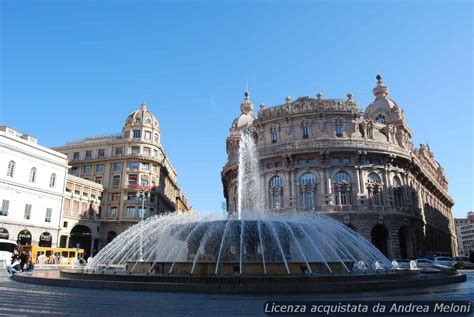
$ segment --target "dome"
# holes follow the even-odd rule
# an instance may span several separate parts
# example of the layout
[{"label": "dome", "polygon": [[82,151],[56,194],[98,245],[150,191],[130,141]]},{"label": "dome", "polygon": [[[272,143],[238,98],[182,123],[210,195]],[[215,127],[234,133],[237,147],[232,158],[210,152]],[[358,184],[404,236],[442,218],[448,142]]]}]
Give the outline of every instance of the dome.
[{"label": "dome", "polygon": [[131,113],[127,118],[125,124],[125,126],[130,125],[147,125],[151,126],[155,128],[159,128],[159,124],[157,119],[151,112],[147,110],[147,105],[144,103],[142,103],[139,109]]},{"label": "dome", "polygon": [[244,97],[245,95],[244,101],[241,105],[240,110],[241,108],[241,114],[233,121],[231,129],[234,130],[236,129],[239,130],[248,126],[253,122],[256,118],[253,113],[254,106],[250,99],[250,96],[248,92],[245,92]]},{"label": "dome", "polygon": [[385,118],[382,123],[386,123],[403,119],[403,114],[396,102],[388,97],[389,91],[388,87],[383,84],[381,75],[377,75],[377,84],[373,91],[375,99],[366,109],[364,115],[365,119],[371,119],[375,121],[382,121],[378,118]]}]

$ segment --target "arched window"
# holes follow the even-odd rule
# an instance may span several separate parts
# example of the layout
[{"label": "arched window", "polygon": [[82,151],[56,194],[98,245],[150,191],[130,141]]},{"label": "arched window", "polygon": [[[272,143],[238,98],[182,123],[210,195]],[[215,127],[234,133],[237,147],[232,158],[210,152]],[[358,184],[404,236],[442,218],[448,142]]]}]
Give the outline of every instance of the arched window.
[{"label": "arched window", "polygon": [[307,127],[303,127],[302,130],[303,135],[303,139],[305,139],[309,138],[309,128]]},{"label": "arched window", "polygon": [[145,121],[146,124],[151,124],[152,122],[150,118],[147,118]]},{"label": "arched window", "polygon": [[283,181],[281,177],[279,176],[275,176],[270,179],[269,185],[270,207],[272,209],[278,209],[283,208]]},{"label": "arched window", "polygon": [[343,135],[343,128],[342,123],[338,121],[335,126],[336,137],[342,137]]},{"label": "arched window", "polygon": [[385,115],[381,114],[378,114],[375,118],[375,120],[376,122],[385,124],[386,123],[386,119]]},{"label": "arched window", "polygon": [[29,181],[33,183],[36,181],[37,170],[34,166],[32,169],[31,167]]},{"label": "arched window", "polygon": [[10,161],[8,164],[7,173],[7,177],[14,177],[15,169],[16,164],[15,163],[14,161]]},{"label": "arched window", "polygon": [[394,204],[396,208],[398,208],[403,207],[404,203],[403,199],[402,184],[399,177],[397,176],[396,175],[393,179],[392,183],[394,199]]},{"label": "arched window", "polygon": [[346,172],[343,171],[337,172],[334,177],[334,181],[336,200],[336,204],[339,205],[350,205],[352,200],[351,197],[351,186],[350,177]]},{"label": "arched window", "polygon": [[378,174],[372,172],[368,176],[367,191],[368,189],[368,199],[369,205],[383,205],[382,191],[382,185],[381,180]]},{"label": "arched window", "polygon": [[271,139],[272,143],[276,143],[278,140],[277,132],[273,131],[271,133]]},{"label": "arched window", "polygon": [[314,208],[318,205],[317,184],[317,177],[313,174],[308,172],[304,174],[300,177],[299,183],[300,189],[299,203],[300,207],[308,210]]},{"label": "arched window", "polygon": [[142,120],[141,122],[141,118],[136,118],[135,120],[135,124],[141,124]]},{"label": "arched window", "polygon": [[56,174],[53,173],[50,178],[50,182],[49,187],[54,188],[56,183]]}]

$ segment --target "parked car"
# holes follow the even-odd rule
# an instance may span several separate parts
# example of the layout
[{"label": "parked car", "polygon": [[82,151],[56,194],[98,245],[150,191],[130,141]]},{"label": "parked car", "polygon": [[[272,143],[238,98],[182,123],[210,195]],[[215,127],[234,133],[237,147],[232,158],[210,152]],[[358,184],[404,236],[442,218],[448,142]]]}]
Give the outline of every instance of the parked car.
[{"label": "parked car", "polygon": [[417,267],[421,269],[426,268],[431,268],[433,263],[433,262],[425,258],[415,259],[416,265]]},{"label": "parked car", "polygon": [[469,257],[465,256],[458,256],[453,258],[455,268],[458,269],[470,268],[474,266],[474,263],[471,262]]},{"label": "parked car", "polygon": [[396,268],[401,269],[410,269],[410,260],[406,259],[396,259],[392,261],[392,263]]},{"label": "parked car", "polygon": [[435,257],[434,261],[433,262],[434,265],[440,265],[450,267],[454,267],[454,263],[452,258],[450,257]]}]

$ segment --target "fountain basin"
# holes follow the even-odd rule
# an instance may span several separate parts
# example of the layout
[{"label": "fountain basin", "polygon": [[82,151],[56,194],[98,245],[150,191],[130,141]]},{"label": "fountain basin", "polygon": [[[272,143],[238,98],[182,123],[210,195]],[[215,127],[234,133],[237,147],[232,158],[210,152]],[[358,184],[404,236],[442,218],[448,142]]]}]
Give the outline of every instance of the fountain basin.
[{"label": "fountain basin", "polygon": [[98,274],[89,273],[79,270],[64,270],[60,272],[38,272],[14,275],[14,280],[21,282],[68,287],[120,290],[151,291],[160,292],[186,292],[220,294],[282,294],[352,292],[383,289],[393,289],[458,283],[466,281],[466,276],[459,273],[422,274],[418,272],[407,272],[401,273],[397,272],[379,275],[365,274],[335,274],[331,276],[295,276],[291,275],[269,276],[223,276],[186,274],[182,275],[157,275],[117,273],[113,274],[108,273]]}]

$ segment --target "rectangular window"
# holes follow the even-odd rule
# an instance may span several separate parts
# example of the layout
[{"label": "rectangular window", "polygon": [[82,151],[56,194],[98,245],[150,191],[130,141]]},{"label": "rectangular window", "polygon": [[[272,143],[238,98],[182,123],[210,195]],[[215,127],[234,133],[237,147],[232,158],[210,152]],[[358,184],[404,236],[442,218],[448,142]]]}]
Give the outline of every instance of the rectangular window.
[{"label": "rectangular window", "polygon": [[31,212],[32,206],[31,204],[25,204],[24,216],[24,220],[25,219],[29,220],[31,216]]},{"label": "rectangular window", "polygon": [[158,134],[154,134],[154,143],[159,143],[159,138]]},{"label": "rectangular window", "polygon": [[121,171],[122,167],[122,163],[114,163],[114,171],[116,172]]},{"label": "rectangular window", "polygon": [[146,209],[145,207],[145,212],[143,212],[143,210],[140,206],[138,209],[138,214],[137,216],[141,219],[145,218],[147,217],[146,213]]},{"label": "rectangular window", "polygon": [[141,165],[143,170],[149,171],[150,169],[150,164],[148,163],[142,163]]},{"label": "rectangular window", "polygon": [[303,127],[303,138],[306,139],[309,137],[309,131],[308,127]]},{"label": "rectangular window", "polygon": [[90,160],[92,157],[92,151],[86,151],[85,158],[86,159]]},{"label": "rectangular window", "polygon": [[342,137],[343,135],[343,129],[342,125],[338,123],[337,125],[336,123],[336,137]]},{"label": "rectangular window", "polygon": [[111,207],[109,211],[109,213],[108,217],[111,218],[115,219],[117,216],[117,207]]},{"label": "rectangular window", "polygon": [[52,209],[50,208],[48,208],[46,209],[45,222],[51,222],[52,213]]},{"label": "rectangular window", "polygon": [[271,139],[272,143],[276,143],[278,139],[277,138],[277,134],[276,132],[272,132],[271,135]]},{"label": "rectangular window", "polygon": [[150,185],[149,184],[149,180],[147,179],[142,179],[141,181],[141,185],[146,186]]},{"label": "rectangular window", "polygon": [[104,171],[104,164],[100,164],[96,165],[96,173],[103,173]]},{"label": "rectangular window", "polygon": [[73,160],[79,160],[80,156],[80,152],[74,152],[73,155]]},{"label": "rectangular window", "polygon": [[9,207],[9,200],[3,200],[2,203],[2,207],[0,211],[0,216],[6,216],[8,215]]},{"label": "rectangular window", "polygon": [[73,213],[77,214],[78,212],[79,214],[79,201],[74,200],[73,203]]},{"label": "rectangular window", "polygon": [[96,177],[95,180],[96,183],[101,184],[102,184],[102,177]]},{"label": "rectangular window", "polygon": [[103,149],[99,149],[98,152],[98,158],[102,158],[105,157],[105,150]]},{"label": "rectangular window", "polygon": [[92,169],[91,165],[86,165],[84,166],[83,167],[83,173],[86,174],[90,174]]},{"label": "rectangular window", "polygon": [[137,200],[136,192],[128,192],[127,195],[127,200],[129,201],[133,201]]},{"label": "rectangular window", "polygon": [[133,137],[134,139],[138,139],[141,138],[141,130],[133,130]]},{"label": "rectangular window", "polygon": [[135,207],[131,207],[130,206],[126,207],[125,219],[126,218],[133,218],[135,215]]},{"label": "rectangular window", "polygon": [[126,132],[125,130],[124,137],[125,139],[129,139],[130,137],[130,132],[128,129]]},{"label": "rectangular window", "polygon": [[79,173],[79,168],[77,167],[72,167],[71,170],[71,174],[75,176],[77,176]]},{"label": "rectangular window", "polygon": [[74,192],[76,195],[80,195],[80,191],[79,190],[75,190]]},{"label": "rectangular window", "polygon": [[151,156],[151,149],[147,147],[144,147],[143,150],[143,155],[149,157]]},{"label": "rectangular window", "polygon": [[130,170],[134,170],[135,171],[139,169],[139,163],[137,162],[130,162],[129,164],[129,168]]},{"label": "rectangular window", "polygon": [[149,131],[145,131],[144,138],[145,136],[145,140],[151,140],[151,132]]},{"label": "rectangular window", "polygon": [[132,146],[131,153],[132,151],[132,155],[139,155],[140,153],[140,147],[136,146]]},{"label": "rectangular window", "polygon": [[155,149],[153,149],[153,157],[158,157],[158,151]]},{"label": "rectangular window", "polygon": [[113,193],[112,196],[112,201],[118,201],[119,199],[119,194],[117,193]]},{"label": "rectangular window", "polygon": [[298,159],[297,161],[297,165],[305,165],[306,164],[306,160],[304,159]]},{"label": "rectangular window", "polygon": [[67,228],[68,224],[68,222],[66,221],[63,222],[63,227],[66,228]]},{"label": "rectangular window", "polygon": [[70,204],[71,200],[66,198],[64,200],[63,211],[65,212],[69,212],[70,210]]},{"label": "rectangular window", "polygon": [[137,184],[137,175],[129,175],[129,185],[133,185]]},{"label": "rectangular window", "polygon": [[116,147],[118,148],[115,148],[115,156],[122,156],[122,151],[124,150],[120,147]]},{"label": "rectangular window", "polygon": [[120,185],[120,176],[118,175],[114,175],[113,178],[113,187],[119,187]]},{"label": "rectangular window", "polygon": [[316,159],[309,159],[308,158],[307,163],[311,165],[315,165],[316,163]]}]

